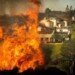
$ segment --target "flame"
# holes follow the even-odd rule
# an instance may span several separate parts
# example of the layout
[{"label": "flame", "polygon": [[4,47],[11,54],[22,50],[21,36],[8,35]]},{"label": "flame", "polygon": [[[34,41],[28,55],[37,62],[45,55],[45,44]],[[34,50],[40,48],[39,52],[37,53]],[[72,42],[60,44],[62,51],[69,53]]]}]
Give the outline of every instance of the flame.
[{"label": "flame", "polygon": [[0,38],[3,38],[3,31],[1,26],[0,29]]},{"label": "flame", "polygon": [[[7,28],[6,30],[3,34],[3,29],[4,28],[0,27],[0,38],[4,39],[3,40],[0,46],[0,70],[11,70],[15,67],[18,67],[19,68],[19,72],[22,72],[30,68],[35,69],[39,64],[40,66],[44,64],[43,60],[43,56],[41,51],[39,47],[40,43],[40,37],[39,39],[37,30],[38,22],[38,5],[34,3],[32,4],[35,4],[35,8],[37,9],[29,9],[24,13],[23,13],[19,15],[28,16],[28,19],[27,24],[19,26],[20,25],[14,24]],[[37,0],[31,0],[32,2]],[[11,30],[13,32],[8,32]]]}]

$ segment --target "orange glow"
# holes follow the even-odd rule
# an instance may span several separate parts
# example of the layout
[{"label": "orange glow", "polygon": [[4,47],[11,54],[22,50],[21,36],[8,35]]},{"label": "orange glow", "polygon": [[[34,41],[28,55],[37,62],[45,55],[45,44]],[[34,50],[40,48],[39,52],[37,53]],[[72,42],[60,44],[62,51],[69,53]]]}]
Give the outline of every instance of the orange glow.
[{"label": "orange glow", "polygon": [[[43,56],[41,51],[39,47],[40,43],[40,39],[38,35],[37,29],[38,23],[38,5],[37,5],[33,3],[34,4],[36,8],[35,10],[33,9],[29,9],[24,13],[18,15],[26,16],[27,15],[29,19],[28,18],[27,24],[19,26],[20,25],[15,24],[9,27],[8,30],[6,29],[7,32],[5,33],[10,33],[9,30],[10,28],[13,32],[9,35],[5,34],[3,34],[3,30],[1,26],[0,28],[0,38],[4,37],[2,38],[4,39],[0,46],[0,70],[11,70],[15,67],[18,67],[19,68],[19,72],[22,72],[30,68],[35,69],[39,64],[40,66],[44,64],[43,60]],[[32,0],[35,1],[37,0]]]},{"label": "orange glow", "polygon": [[3,31],[1,26],[0,29],[0,38],[3,38]]}]

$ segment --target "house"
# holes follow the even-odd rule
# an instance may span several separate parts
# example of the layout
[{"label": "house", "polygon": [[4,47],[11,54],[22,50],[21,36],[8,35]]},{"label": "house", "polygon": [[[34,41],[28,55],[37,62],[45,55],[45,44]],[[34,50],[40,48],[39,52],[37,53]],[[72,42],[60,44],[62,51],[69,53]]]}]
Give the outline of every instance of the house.
[{"label": "house", "polygon": [[45,17],[41,20],[40,20],[38,28],[39,37],[40,37],[42,42],[47,43],[53,42],[52,41],[52,37],[54,33],[54,26],[53,22],[48,19]]},{"label": "house", "polygon": [[50,43],[52,41],[52,37],[54,33],[54,29],[52,28],[47,27],[42,25],[39,25],[38,29],[39,37],[41,38],[41,42],[48,43]]},{"label": "house", "polygon": [[44,20],[43,18],[40,22],[40,24],[46,26],[44,27],[53,28],[54,27],[54,23],[50,20],[45,17],[44,16]]},{"label": "house", "polygon": [[72,21],[75,21],[75,15],[73,16],[72,17]]},{"label": "house", "polygon": [[55,42],[61,42],[66,41],[71,39],[71,31],[68,27],[68,26],[61,27],[61,24],[59,28],[59,26],[55,28],[55,34],[54,32],[55,37],[53,38],[55,38]]},{"label": "house", "polygon": [[51,17],[49,18],[43,17],[43,19],[39,21],[38,31],[39,35],[39,37],[40,37],[42,42],[47,43],[58,42],[67,41],[65,40],[70,40],[71,36],[71,32],[69,28],[68,27],[68,21],[67,20],[59,19],[61,18]]},{"label": "house", "polygon": [[75,15],[73,16],[72,17],[72,25],[75,25]]},{"label": "house", "polygon": [[54,17],[50,17],[49,20],[53,22],[53,27],[56,27],[57,23],[57,19]]},{"label": "house", "polygon": [[39,21],[39,23],[45,25],[47,27],[54,27],[52,28],[56,27],[61,24],[63,26],[67,27],[68,25],[68,21],[64,19],[53,17],[48,18],[44,17],[43,19]]}]

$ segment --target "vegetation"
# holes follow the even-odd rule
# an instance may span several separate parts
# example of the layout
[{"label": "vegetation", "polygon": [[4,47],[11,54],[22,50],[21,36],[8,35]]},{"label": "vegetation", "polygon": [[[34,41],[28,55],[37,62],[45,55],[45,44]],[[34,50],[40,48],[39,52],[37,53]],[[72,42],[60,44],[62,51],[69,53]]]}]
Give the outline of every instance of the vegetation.
[{"label": "vegetation", "polygon": [[61,48],[62,44],[54,44],[53,46],[51,58],[52,58],[52,61],[56,61],[59,57],[60,56]]},{"label": "vegetation", "polygon": [[71,19],[72,17],[75,13],[75,8],[74,10],[72,6],[69,7],[67,4],[66,8],[66,12],[67,18]]},{"label": "vegetation", "polygon": [[48,65],[51,61],[51,57],[53,45],[46,44],[42,44],[42,50],[44,55],[45,65]]},{"label": "vegetation", "polygon": [[60,56],[61,48],[62,44],[44,44],[43,43],[42,48],[44,54],[45,64],[48,66],[56,65],[58,62],[58,60]]},{"label": "vegetation", "polygon": [[[55,67],[59,67],[60,69],[65,70],[68,74],[68,75],[73,73],[73,69],[75,61],[75,25],[73,22],[74,25],[73,26],[72,24],[71,21],[72,16],[75,14],[75,9],[73,9],[71,5],[70,8],[67,4],[66,10],[66,14],[68,19],[69,19],[71,27],[72,31],[72,36],[71,40],[63,42],[63,44],[59,43],[61,44],[44,44],[42,45],[42,49],[44,54],[44,58],[46,62],[46,65],[49,66],[54,65]],[[46,16],[47,18],[50,17],[50,16],[53,11],[51,11],[48,7],[45,11]],[[64,39],[59,39],[61,37],[62,38],[62,36],[58,37],[58,35],[54,36],[57,38],[56,40],[60,41]]]},{"label": "vegetation", "polygon": [[73,31],[72,34],[72,39],[70,41],[66,41],[62,44],[63,43],[49,44],[44,44],[42,45],[42,49],[44,53],[45,57],[44,56],[46,63],[47,66],[52,66],[60,68],[60,69],[65,71],[69,74],[73,73],[73,68],[74,64],[75,60],[74,62],[75,58],[75,31]]},{"label": "vegetation", "polygon": [[49,18],[50,17],[51,9],[47,8],[45,10],[46,18]]},{"label": "vegetation", "polygon": [[[62,47],[61,50],[61,57],[60,61],[61,59],[61,64],[66,66],[64,69],[66,69],[66,72],[67,70],[69,74],[72,73],[75,60],[75,39],[73,39],[73,40],[65,42]],[[63,64],[63,63],[64,63],[65,64]]]}]

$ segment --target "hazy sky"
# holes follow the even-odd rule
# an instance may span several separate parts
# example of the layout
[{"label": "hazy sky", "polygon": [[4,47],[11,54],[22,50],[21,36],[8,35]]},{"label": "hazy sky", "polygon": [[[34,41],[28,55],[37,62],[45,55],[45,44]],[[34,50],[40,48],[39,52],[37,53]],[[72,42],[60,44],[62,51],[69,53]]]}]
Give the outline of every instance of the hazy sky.
[{"label": "hazy sky", "polygon": [[[28,1],[30,0],[0,0],[0,14],[14,14],[12,13],[16,14],[14,13],[20,13],[25,11],[29,8],[33,8],[34,7],[31,3],[30,5]],[[74,9],[75,7],[75,0],[38,0],[41,1],[41,7],[40,11],[44,11],[46,8],[50,8],[52,10],[59,10],[64,11],[67,5],[71,6],[72,5]]]},{"label": "hazy sky", "polygon": [[44,11],[47,7],[51,9],[52,10],[59,10],[64,11],[67,5],[71,6],[72,5],[74,9],[75,7],[75,0],[42,0],[42,6],[41,10]]}]

